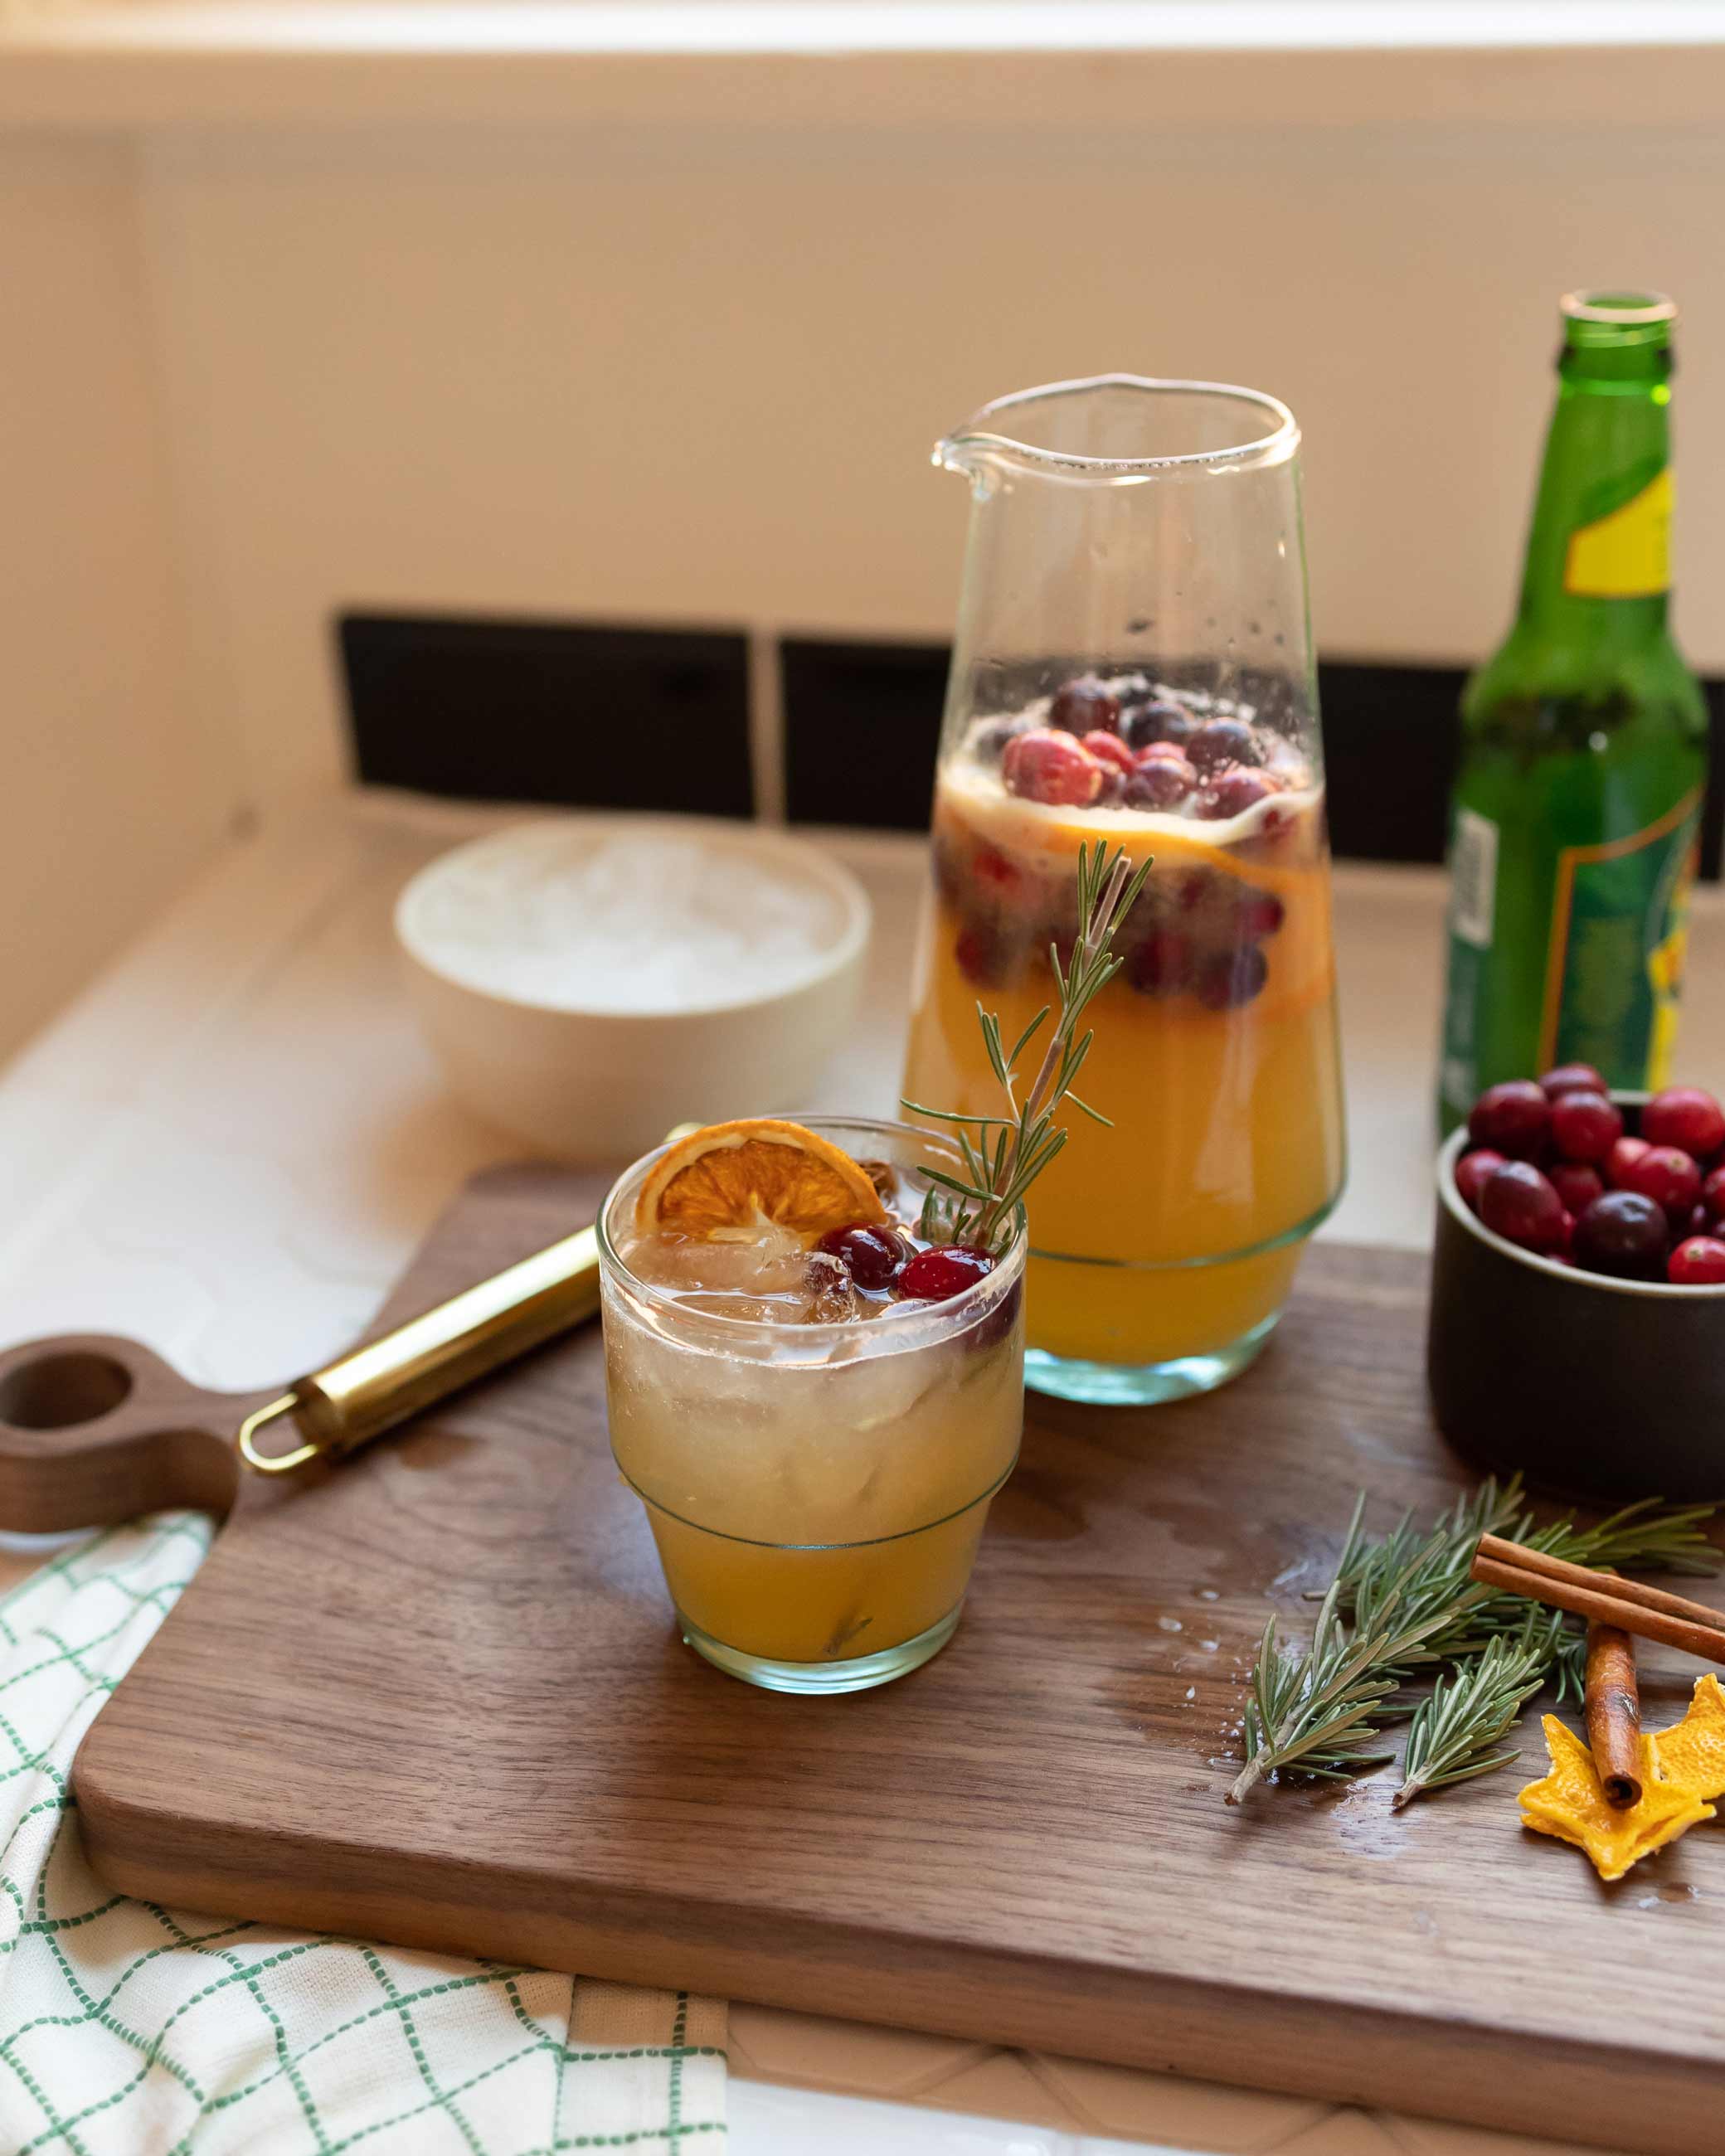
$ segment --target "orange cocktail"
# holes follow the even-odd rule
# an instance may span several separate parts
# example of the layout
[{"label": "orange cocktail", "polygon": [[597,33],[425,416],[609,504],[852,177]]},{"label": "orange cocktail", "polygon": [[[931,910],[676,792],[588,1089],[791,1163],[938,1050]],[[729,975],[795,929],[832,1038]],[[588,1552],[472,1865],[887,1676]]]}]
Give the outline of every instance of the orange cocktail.
[{"label": "orange cocktail", "polygon": [[[1027,1377],[1040,1388],[1091,1399],[1155,1399],[1208,1389],[1245,1366],[1276,1322],[1303,1245],[1337,1197],[1343,1170],[1333,963],[1322,785],[1310,761],[1286,739],[1217,711],[1151,697],[1136,718],[1124,691],[1081,683],[1101,726],[1083,737],[1049,723],[1061,696],[970,724],[939,774],[934,820],[935,885],[924,915],[905,1090],[910,1100],[989,1113],[999,1098],[976,1024],[978,998],[999,1013],[1009,1043],[1055,993],[1049,950],[1070,938],[1078,850],[1101,839],[1155,866],[1117,947],[1126,963],[1093,1013],[1094,1043],[1076,1090],[1115,1129],[1076,1122],[1068,1147],[1039,1180],[1029,1201],[1031,1255],[1027,1274]],[[1097,783],[1077,759],[1106,767]]]}]

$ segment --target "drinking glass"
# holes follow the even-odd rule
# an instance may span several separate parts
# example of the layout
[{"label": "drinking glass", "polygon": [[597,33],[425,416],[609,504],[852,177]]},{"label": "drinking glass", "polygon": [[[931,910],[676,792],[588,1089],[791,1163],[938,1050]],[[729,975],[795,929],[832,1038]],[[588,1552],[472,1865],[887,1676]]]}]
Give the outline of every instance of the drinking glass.
[{"label": "drinking glass", "polygon": [[[1126,968],[1090,1010],[1096,1039],[1078,1090],[1114,1128],[1073,1117],[1070,1142],[1029,1193],[1026,1382],[1045,1392],[1089,1401],[1144,1404],[1208,1390],[1243,1369],[1263,1346],[1286,1299],[1301,1248],[1340,1195],[1343,1149],[1322,763],[1301,531],[1296,421],[1276,398],[1230,386],[1117,376],[1051,385],[993,402],[937,448],[936,463],[968,479],[973,504],[933,810],[932,881],[925,902],[904,1092],[937,1108],[998,1113],[1001,1095],[977,1025],[977,1002],[997,1012],[1009,1041],[1056,994],[1049,947],[1071,947],[1078,849],[1101,839],[1155,865],[1121,942]],[[1112,778],[1084,805],[1024,793],[1018,735],[1113,733]],[[1144,778],[1142,757],[1179,766],[1168,787]]]},{"label": "drinking glass", "polygon": [[[909,1672],[941,1650],[955,1631],[989,1502],[1014,1466],[1022,1432],[1024,1219],[993,1273],[948,1301],[900,1304],[887,1315],[836,1323],[760,1322],[692,1307],[688,1295],[652,1285],[631,1270],[624,1253],[638,1192],[662,1147],[627,1170],[606,1201],[599,1224],[608,1408],[618,1468],[644,1503],[685,1641],[722,1671],[770,1690],[818,1694],[870,1688]],[[855,1158],[889,1160],[913,1191],[929,1164],[954,1171],[960,1159],[950,1141],[898,1123],[802,1118]]]}]

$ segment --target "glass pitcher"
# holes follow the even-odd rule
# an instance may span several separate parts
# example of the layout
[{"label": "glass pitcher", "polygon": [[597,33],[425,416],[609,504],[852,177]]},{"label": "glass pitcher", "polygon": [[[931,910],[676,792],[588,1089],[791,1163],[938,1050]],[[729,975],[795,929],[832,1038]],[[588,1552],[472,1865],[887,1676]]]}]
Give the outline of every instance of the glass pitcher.
[{"label": "glass pitcher", "polygon": [[1274,398],[1230,386],[1112,376],[1036,388],[989,403],[937,449],[936,463],[970,480],[973,506],[933,811],[932,886],[925,901],[904,1092],[911,1100],[983,1115],[1002,1105],[977,1019],[979,999],[1012,1041],[1055,992],[1049,949],[1070,947],[1078,850],[1100,838],[1155,865],[1119,947],[1127,963],[1088,1014],[1096,1034],[1080,1090],[1112,1129],[1072,1116],[1069,1144],[1029,1193],[1026,1380],[1040,1390],[1081,1400],[1145,1404],[1212,1389],[1248,1365],[1277,1322],[1303,1245],[1338,1199],[1345,1169],[1322,764],[1301,531],[1296,421]]}]

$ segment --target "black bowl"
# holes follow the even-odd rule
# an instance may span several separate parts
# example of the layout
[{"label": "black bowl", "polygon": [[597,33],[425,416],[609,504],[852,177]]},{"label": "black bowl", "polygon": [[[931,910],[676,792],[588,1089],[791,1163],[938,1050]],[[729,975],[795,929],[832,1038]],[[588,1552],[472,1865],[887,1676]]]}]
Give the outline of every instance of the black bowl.
[{"label": "black bowl", "polygon": [[[1437,1422],[1456,1450],[1502,1474],[1520,1470],[1530,1484],[1566,1497],[1617,1502],[1650,1497],[1676,1502],[1725,1500],[1725,1286],[1682,1287],[1618,1280],[1574,1269],[1522,1250],[1486,1228],[1455,1187],[1454,1166],[1468,1143],[1465,1129],[1454,1133],[1438,1155],[1436,1229],[1428,1342],[1428,1376]],[[1614,1093],[1632,1130],[1645,1093]]]}]

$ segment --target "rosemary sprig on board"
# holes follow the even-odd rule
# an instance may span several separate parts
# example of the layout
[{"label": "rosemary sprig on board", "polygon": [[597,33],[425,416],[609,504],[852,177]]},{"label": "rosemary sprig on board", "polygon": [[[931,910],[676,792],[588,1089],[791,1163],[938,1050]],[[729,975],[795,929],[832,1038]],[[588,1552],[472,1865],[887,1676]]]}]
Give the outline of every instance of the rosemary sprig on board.
[{"label": "rosemary sprig on board", "polygon": [[1713,1508],[1702,1506],[1661,1511],[1653,1500],[1629,1506],[1590,1528],[1568,1517],[1538,1528],[1517,1479],[1502,1488],[1491,1479],[1421,1533],[1407,1514],[1381,1537],[1363,1532],[1364,1492],[1360,1495],[1307,1652],[1278,1644],[1271,1620],[1253,1674],[1244,1725],[1247,1763],[1227,1796],[1236,1804],[1271,1770],[1346,1778],[1391,1756],[1370,1749],[1386,1724],[1409,1711],[1398,1698],[1409,1682],[1448,1666],[1437,1691],[1414,1708],[1398,1806],[1418,1794],[1507,1763],[1515,1753],[1494,1750],[1526,1702],[1556,1670],[1564,1691],[1579,1696],[1579,1650],[1585,1628],[1558,1611],[1534,1611],[1523,1598],[1471,1581],[1469,1569],[1480,1534],[1489,1531],[1581,1563],[1699,1573],[1718,1571],[1721,1559],[1702,1531]]},{"label": "rosemary sprig on board", "polygon": [[1056,1112],[1066,1101],[1092,1120],[1111,1127],[1109,1120],[1072,1091],[1092,1045],[1093,1032],[1077,1030],[1086,1009],[1117,974],[1123,961],[1113,955],[1113,939],[1137,901],[1152,864],[1147,857],[1135,870],[1125,854],[1099,841],[1080,849],[1077,872],[1077,932],[1070,958],[1063,967],[1057,945],[1049,947],[1060,1006],[1036,1070],[1020,1101],[1018,1062],[1051,1014],[1045,1004],[1007,1051],[998,1015],[976,1006],[991,1068],[1005,1096],[1007,1113],[999,1116],[970,1115],[903,1100],[907,1112],[954,1125],[963,1164],[962,1177],[932,1168],[918,1231],[931,1242],[968,1244],[996,1251],[1009,1238],[1015,1210],[1029,1185],[1064,1147],[1069,1132],[1054,1122]]},{"label": "rosemary sprig on board", "polygon": [[1417,1707],[1409,1722],[1403,1762],[1403,1779],[1392,1799],[1393,1808],[1399,1810],[1422,1794],[1493,1771],[1519,1756],[1514,1749],[1494,1750],[1531,1697],[1544,1686],[1551,1657],[1548,1643],[1537,1636],[1519,1643],[1508,1633],[1497,1635],[1484,1650],[1438,1677],[1430,1693]]}]

